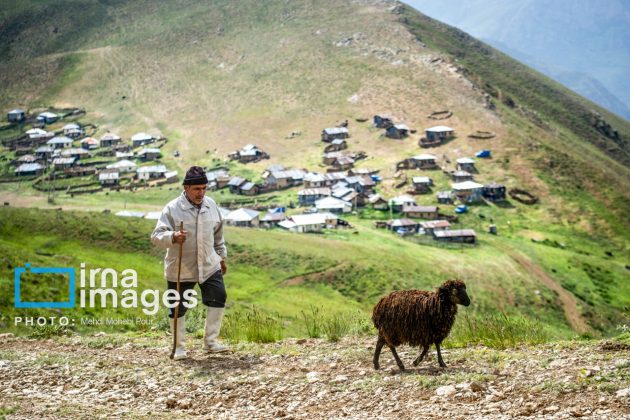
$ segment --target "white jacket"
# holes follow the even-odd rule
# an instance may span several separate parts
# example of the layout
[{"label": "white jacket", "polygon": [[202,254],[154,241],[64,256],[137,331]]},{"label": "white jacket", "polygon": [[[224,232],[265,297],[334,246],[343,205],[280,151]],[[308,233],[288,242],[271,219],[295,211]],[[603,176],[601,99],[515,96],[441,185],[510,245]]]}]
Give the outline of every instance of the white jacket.
[{"label": "white jacket", "polygon": [[187,237],[183,245],[180,281],[202,283],[213,274],[220,269],[220,262],[227,257],[227,249],[224,242],[223,231],[224,222],[217,205],[211,198],[205,197],[199,209],[192,204],[183,191],[180,196],[170,202],[165,206],[154,230],[151,235],[152,243],[167,250],[164,262],[164,276],[169,281],[177,281],[179,245],[172,242],[174,231],[179,230],[180,222],[184,221],[184,228],[187,232]]}]

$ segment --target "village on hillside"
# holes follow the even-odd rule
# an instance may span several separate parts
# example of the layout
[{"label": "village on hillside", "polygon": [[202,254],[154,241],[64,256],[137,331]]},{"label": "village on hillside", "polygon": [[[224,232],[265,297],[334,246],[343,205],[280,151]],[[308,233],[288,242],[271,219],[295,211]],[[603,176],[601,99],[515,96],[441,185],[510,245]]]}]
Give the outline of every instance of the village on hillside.
[{"label": "village on hillside", "polygon": [[[354,165],[369,157],[365,151],[351,151],[350,123],[346,120],[336,126],[324,128],[321,133],[321,165],[326,171],[291,167],[269,163],[257,182],[232,173],[227,165],[207,169],[208,191],[224,190],[235,196],[252,197],[252,206],[240,206],[235,203],[220,203],[223,216],[229,225],[253,228],[274,228],[303,233],[351,227],[344,216],[367,212],[373,217],[375,227],[389,230],[401,236],[425,236],[439,242],[477,243],[477,232],[458,223],[458,215],[466,212],[471,204],[504,202],[507,198],[506,186],[488,179],[481,181],[475,159],[492,159],[492,150],[482,149],[473,156],[461,157],[452,162],[445,154],[441,157],[428,153],[428,149],[448,143],[456,137],[455,129],[444,125],[427,127],[417,142],[418,155],[401,157],[395,166],[394,184],[398,195],[386,196],[380,191],[381,178],[380,169]],[[178,172],[162,163],[163,147],[169,140],[165,137],[139,132],[126,139],[112,132],[100,130],[94,125],[77,122],[85,116],[85,110],[74,108],[62,110],[49,110],[35,114],[19,109],[9,110],[4,128],[20,128],[22,135],[2,139],[4,168],[0,182],[29,182],[35,189],[48,194],[52,202],[55,193],[75,195],[156,187],[179,182]],[[372,119],[356,119],[356,123],[364,123],[382,131],[382,136],[393,141],[408,141],[416,131],[387,115],[374,115]],[[249,143],[227,155],[225,161],[241,165],[273,159],[261,146]],[[271,206],[258,202],[257,196],[289,189],[295,190],[292,200]],[[512,198],[525,204],[535,204],[538,199],[523,190],[513,189],[508,193]],[[115,214],[122,216],[157,218],[159,213],[124,210]],[[439,176],[450,179],[450,189],[436,190],[434,179]],[[439,111],[429,115],[429,119],[442,120],[452,117],[451,111]],[[493,137],[493,133],[480,131],[469,135],[470,139],[485,139]],[[421,204],[417,201],[418,196],[433,196],[432,205]],[[489,224],[488,233],[497,234],[496,226]],[[409,170],[417,174],[408,176]]]}]

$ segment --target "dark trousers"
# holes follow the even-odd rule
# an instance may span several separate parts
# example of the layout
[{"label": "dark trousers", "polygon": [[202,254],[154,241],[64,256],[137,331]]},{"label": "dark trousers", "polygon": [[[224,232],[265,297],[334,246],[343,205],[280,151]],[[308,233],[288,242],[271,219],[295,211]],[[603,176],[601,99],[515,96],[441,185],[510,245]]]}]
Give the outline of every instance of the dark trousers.
[{"label": "dark trousers", "polygon": [[[180,293],[181,299],[179,304],[178,317],[183,317],[188,309],[184,305],[184,292],[187,290],[194,289],[195,285],[199,284],[201,291],[202,299],[202,303],[209,307],[224,308],[227,296],[221,271],[219,270],[209,277],[205,282],[201,284],[194,282],[180,282]],[[177,283],[175,282],[167,281],[168,289],[177,290]],[[173,318],[174,314],[175,308],[169,308],[169,318]],[[176,299],[169,299],[168,302],[173,305],[176,301]]]}]

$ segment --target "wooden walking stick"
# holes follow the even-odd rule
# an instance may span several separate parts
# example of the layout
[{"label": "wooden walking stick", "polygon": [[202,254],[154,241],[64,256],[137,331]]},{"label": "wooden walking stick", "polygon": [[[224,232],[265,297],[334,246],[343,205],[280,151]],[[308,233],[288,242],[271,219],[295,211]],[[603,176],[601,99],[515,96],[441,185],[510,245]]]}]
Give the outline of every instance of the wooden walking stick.
[{"label": "wooden walking stick", "polygon": [[[181,267],[182,257],[183,243],[179,244],[178,268],[177,281],[176,285],[177,297],[177,304],[174,309],[173,335],[173,345],[171,354],[169,358],[173,359],[175,355],[177,343],[177,335],[178,333],[177,328],[179,311],[179,307],[181,299],[180,288],[180,281]],[[179,232],[183,232],[183,221],[181,221],[180,224]]]}]

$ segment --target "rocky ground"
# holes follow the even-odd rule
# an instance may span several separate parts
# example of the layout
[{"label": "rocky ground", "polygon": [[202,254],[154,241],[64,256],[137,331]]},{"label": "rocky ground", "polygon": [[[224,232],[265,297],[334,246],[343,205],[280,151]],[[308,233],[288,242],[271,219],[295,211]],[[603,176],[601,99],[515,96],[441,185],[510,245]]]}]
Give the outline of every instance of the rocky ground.
[{"label": "rocky ground", "polygon": [[388,350],[381,355],[381,371],[372,370],[373,341],[372,337],[349,337],[336,344],[320,340],[288,340],[281,343],[236,345],[232,354],[204,355],[199,351],[200,339],[190,339],[190,360],[175,362],[169,361],[168,337],[130,337],[100,333],[89,337],[62,337],[46,340],[16,338],[7,333],[0,336],[0,415],[10,419],[54,418],[190,418],[452,418],[563,418],[630,419],[630,347],[612,342],[562,342],[541,346],[500,351],[481,347],[445,350],[444,355],[448,368],[438,369],[435,355],[414,369],[410,363],[416,355],[416,349],[401,348],[400,354],[408,370],[401,374]]}]

